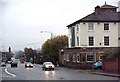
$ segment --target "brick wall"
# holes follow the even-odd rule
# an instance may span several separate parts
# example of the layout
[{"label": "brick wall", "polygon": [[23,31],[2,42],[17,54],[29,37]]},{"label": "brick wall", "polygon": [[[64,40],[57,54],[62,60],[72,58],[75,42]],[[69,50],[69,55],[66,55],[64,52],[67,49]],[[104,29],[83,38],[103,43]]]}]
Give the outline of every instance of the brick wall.
[{"label": "brick wall", "polygon": [[118,73],[119,72],[120,74],[120,60],[116,60],[112,61],[103,61],[103,71],[111,72]]},{"label": "brick wall", "polygon": [[92,53],[96,54],[96,61],[99,61],[99,56],[102,55],[107,52],[107,53],[110,52],[115,52],[116,50],[120,50],[120,46],[119,48],[117,47],[96,47],[92,48],[94,47],[90,48],[91,47],[87,48],[67,48],[64,50],[64,54],[74,53],[78,53],[81,54],[80,60],[79,64],[78,62],[68,61],[65,60],[64,62],[64,66],[75,68],[86,69],[87,69],[91,68],[94,62],[86,62],[86,54],[88,53]]}]

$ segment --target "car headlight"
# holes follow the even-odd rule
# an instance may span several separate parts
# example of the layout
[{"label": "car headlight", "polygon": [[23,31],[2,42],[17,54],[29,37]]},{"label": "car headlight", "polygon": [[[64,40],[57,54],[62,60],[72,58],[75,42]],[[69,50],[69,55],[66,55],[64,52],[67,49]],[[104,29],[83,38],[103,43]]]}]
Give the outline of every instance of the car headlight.
[{"label": "car headlight", "polygon": [[29,66],[28,63],[27,66]]}]

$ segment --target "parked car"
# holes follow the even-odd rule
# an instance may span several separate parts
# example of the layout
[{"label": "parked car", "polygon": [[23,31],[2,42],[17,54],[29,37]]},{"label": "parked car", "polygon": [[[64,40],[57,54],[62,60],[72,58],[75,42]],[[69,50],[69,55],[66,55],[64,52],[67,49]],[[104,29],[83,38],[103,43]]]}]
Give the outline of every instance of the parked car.
[{"label": "parked car", "polygon": [[18,63],[18,61],[17,60],[13,60],[11,63],[11,67],[17,67]]},{"label": "parked car", "polygon": [[26,62],[25,64],[25,68],[30,67],[34,68],[33,67],[33,64],[30,62]]},{"label": "parked car", "polygon": [[54,70],[55,68],[55,67],[52,62],[44,62],[42,68],[42,70],[49,70],[47,69],[51,70]]},{"label": "parked car", "polygon": [[93,64],[92,68],[96,70],[98,69],[102,69],[102,62],[98,61],[97,62]]},{"label": "parked car", "polygon": [[1,64],[1,66],[6,66],[6,63],[2,61]]}]

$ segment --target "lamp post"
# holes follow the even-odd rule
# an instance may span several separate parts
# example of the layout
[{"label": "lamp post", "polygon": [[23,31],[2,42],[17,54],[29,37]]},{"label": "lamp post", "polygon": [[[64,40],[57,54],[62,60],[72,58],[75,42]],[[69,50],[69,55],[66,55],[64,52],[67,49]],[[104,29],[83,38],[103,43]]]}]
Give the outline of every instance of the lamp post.
[{"label": "lamp post", "polygon": [[[40,31],[40,33],[50,33],[51,35],[51,44],[52,42],[52,37],[53,33],[49,31]],[[52,53],[51,49],[52,50],[51,48],[53,47],[49,46],[51,47],[50,50],[50,54]],[[48,55],[48,59],[50,62],[50,57]]]},{"label": "lamp post", "polygon": [[53,33],[49,31],[40,31],[40,33],[50,33],[51,35],[51,40],[52,38]]}]

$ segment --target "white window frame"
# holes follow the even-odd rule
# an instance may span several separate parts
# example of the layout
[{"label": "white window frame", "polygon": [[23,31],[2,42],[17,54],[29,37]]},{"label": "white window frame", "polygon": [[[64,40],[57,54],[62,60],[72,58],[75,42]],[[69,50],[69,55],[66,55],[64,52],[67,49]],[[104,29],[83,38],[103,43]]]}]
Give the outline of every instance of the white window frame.
[{"label": "white window frame", "polygon": [[76,31],[78,34],[79,30],[79,24],[77,24],[76,27]]},{"label": "white window frame", "polygon": [[[90,53],[86,54],[86,62],[94,62],[96,58],[93,53]],[[88,55],[89,56],[92,55],[93,57],[93,61],[89,61],[88,59]]]},{"label": "white window frame", "polygon": [[88,31],[94,31],[94,23],[90,22],[89,24],[88,22]]},{"label": "white window frame", "polygon": [[69,54],[68,52],[66,59],[68,62],[69,60]]},{"label": "white window frame", "polygon": [[103,60],[101,59],[102,55],[99,55],[99,60]]},{"label": "white window frame", "polygon": [[76,53],[73,53],[72,56],[72,61],[75,62],[76,58]]},{"label": "white window frame", "polygon": [[[91,47],[93,46],[94,48],[95,44],[95,37],[93,36],[88,36],[88,46],[92,46]],[[89,37],[93,37],[93,45],[89,45]]]},{"label": "white window frame", "polygon": [[[106,31],[110,31],[110,25],[107,21],[106,23],[105,21],[103,30]],[[105,30],[105,26],[107,26],[105,24],[109,25],[108,26],[108,30]]]},{"label": "white window frame", "polygon": [[[80,62],[80,54],[77,54],[76,57],[77,62]],[[79,59],[79,60],[78,61],[78,59]]]},{"label": "white window frame", "polygon": [[[104,36],[104,38],[103,36],[104,46],[110,46],[110,37],[108,36]],[[105,37],[109,37],[109,45],[105,45]]]}]

